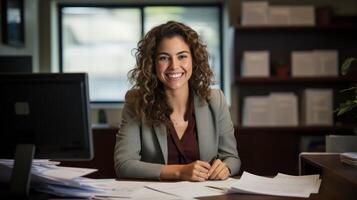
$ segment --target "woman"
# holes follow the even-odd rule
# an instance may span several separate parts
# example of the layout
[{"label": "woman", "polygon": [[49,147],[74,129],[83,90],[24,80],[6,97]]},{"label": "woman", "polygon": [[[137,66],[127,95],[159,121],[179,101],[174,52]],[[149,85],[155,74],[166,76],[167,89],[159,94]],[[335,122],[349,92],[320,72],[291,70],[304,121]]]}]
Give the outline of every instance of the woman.
[{"label": "woman", "polygon": [[114,156],[116,173],[119,178],[131,178],[171,180],[204,181],[210,179],[221,180],[238,173],[240,166],[240,160],[238,156],[234,134],[234,130],[226,103],[223,94],[220,90],[210,89],[213,74],[209,66],[206,48],[200,41],[197,33],[189,27],[181,23],[170,21],[151,29],[138,44],[136,55],[136,67],[129,72],[129,77],[134,86],[126,95],[126,99],[122,114],[122,123],[117,137]]}]

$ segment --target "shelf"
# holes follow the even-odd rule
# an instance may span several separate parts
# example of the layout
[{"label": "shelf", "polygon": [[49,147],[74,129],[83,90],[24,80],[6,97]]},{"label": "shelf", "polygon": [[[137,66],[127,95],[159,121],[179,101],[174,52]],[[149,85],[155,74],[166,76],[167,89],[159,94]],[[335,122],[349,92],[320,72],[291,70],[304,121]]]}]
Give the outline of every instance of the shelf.
[{"label": "shelf", "polygon": [[273,84],[290,83],[294,84],[299,83],[297,84],[304,83],[310,83],[308,84],[317,83],[319,84],[324,83],[350,83],[357,82],[356,78],[349,76],[345,76],[347,77],[239,77],[235,79],[236,83],[241,84],[258,84],[271,83]]},{"label": "shelf", "polygon": [[251,133],[272,132],[285,132],[302,134],[314,132],[317,134],[325,133],[325,135],[328,134],[337,134],[345,132],[352,133],[352,132],[357,126],[357,125],[339,125],[335,126],[307,126],[287,127],[246,127],[236,126],[235,129],[237,133],[237,134],[242,133]]},{"label": "shelf", "polygon": [[323,32],[327,32],[332,31],[330,32],[341,31],[357,31],[357,27],[355,26],[336,26],[332,25],[328,26],[245,26],[235,25],[235,27],[236,31],[241,32],[260,31],[265,31],[265,32],[269,31],[273,31],[273,32],[277,31],[296,32],[304,32],[308,31],[313,32],[318,32],[322,31]]}]

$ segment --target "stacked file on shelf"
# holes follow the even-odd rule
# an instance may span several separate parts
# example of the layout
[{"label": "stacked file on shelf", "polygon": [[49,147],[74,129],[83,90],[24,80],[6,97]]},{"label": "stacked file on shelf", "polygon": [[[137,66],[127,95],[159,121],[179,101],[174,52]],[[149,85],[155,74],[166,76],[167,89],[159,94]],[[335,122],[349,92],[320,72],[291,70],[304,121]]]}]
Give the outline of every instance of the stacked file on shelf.
[{"label": "stacked file on shelf", "polygon": [[315,16],[314,7],[312,6],[282,6],[278,5],[280,6],[269,6],[268,9],[268,20],[267,25],[272,26],[311,26],[315,25]]},{"label": "stacked file on shelf", "polygon": [[270,125],[273,126],[298,126],[298,101],[297,96],[293,93],[286,92],[282,93],[271,93],[269,97],[270,99],[270,104],[269,113]]},{"label": "stacked file on shelf", "polygon": [[292,69],[292,77],[317,76],[338,76],[338,50],[314,50],[312,51],[293,51],[291,55]]},{"label": "stacked file on shelf", "polygon": [[252,1],[250,2],[242,2],[242,25],[247,26],[262,25],[266,25],[268,20],[268,2],[266,1]]},{"label": "stacked file on shelf", "polygon": [[317,60],[317,66],[319,67],[318,72],[323,76],[338,76],[338,51],[336,50],[314,50],[315,59]]},{"label": "stacked file on shelf", "polygon": [[247,193],[267,195],[281,196],[294,197],[299,197],[308,198],[311,193],[318,193],[321,182],[321,179],[319,179],[319,175],[297,176],[286,175],[284,174],[279,174],[273,178],[261,177],[247,172],[243,172],[242,176],[238,181],[231,185],[231,191],[241,193]]},{"label": "stacked file on shelf", "polygon": [[245,51],[243,54],[241,73],[243,77],[268,77],[270,74],[270,55],[269,51]]},{"label": "stacked file on shelf", "polygon": [[315,24],[315,11],[313,6],[306,5],[303,5],[299,6],[291,6],[290,9],[290,24],[296,26],[314,26]]},{"label": "stacked file on shelf", "polygon": [[298,126],[298,101],[297,97],[294,93],[286,92],[282,92],[280,93],[271,93],[270,95],[262,96],[251,96],[244,98],[243,113],[243,126]]},{"label": "stacked file on shelf", "polygon": [[243,126],[265,126],[269,125],[269,96],[250,96],[244,98],[243,107]]},{"label": "stacked file on shelf", "polygon": [[286,5],[270,6],[268,2],[264,1],[252,1],[248,2],[242,2],[242,17],[241,24],[244,26],[311,26],[315,25],[315,10],[314,6],[309,5],[289,6]]},{"label": "stacked file on shelf", "polygon": [[305,76],[319,76],[317,71],[316,69],[317,63],[313,51],[293,51],[291,55],[292,69],[292,74],[290,74],[294,77]]},{"label": "stacked file on shelf", "polygon": [[269,6],[268,13],[268,24],[274,26],[286,26],[290,25],[290,7],[288,6]]},{"label": "stacked file on shelf", "polygon": [[318,89],[314,88],[316,89],[306,89],[303,91],[302,102],[302,110],[303,115],[302,119],[304,125],[324,125],[329,126],[333,125],[333,93],[332,89]]}]

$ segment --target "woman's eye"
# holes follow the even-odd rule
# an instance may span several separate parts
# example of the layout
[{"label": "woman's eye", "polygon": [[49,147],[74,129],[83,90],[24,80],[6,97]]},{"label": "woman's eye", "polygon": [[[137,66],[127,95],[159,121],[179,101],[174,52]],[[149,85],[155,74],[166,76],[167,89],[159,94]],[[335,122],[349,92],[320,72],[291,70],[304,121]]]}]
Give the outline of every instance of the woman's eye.
[{"label": "woman's eye", "polygon": [[180,60],[187,58],[187,55],[179,55],[178,58]]},{"label": "woman's eye", "polygon": [[168,59],[168,57],[166,56],[161,56],[160,58],[159,56],[159,61],[167,61]]}]

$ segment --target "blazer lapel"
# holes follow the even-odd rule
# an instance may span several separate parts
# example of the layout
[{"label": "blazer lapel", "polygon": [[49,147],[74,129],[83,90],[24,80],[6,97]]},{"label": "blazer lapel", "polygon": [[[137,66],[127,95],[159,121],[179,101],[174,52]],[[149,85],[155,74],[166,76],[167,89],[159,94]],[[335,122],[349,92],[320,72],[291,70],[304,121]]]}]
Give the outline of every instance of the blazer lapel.
[{"label": "blazer lapel", "polygon": [[[200,155],[200,159],[203,160],[210,161],[216,154],[215,148],[211,145],[216,144],[215,133],[214,135],[215,130],[214,121],[209,108],[208,103],[204,103],[200,102],[199,97],[195,95],[194,98],[194,108],[196,124],[198,140]],[[154,126],[154,130],[161,148],[164,159],[166,165],[168,158],[167,135],[167,128],[163,125],[158,126]]]},{"label": "blazer lapel", "polygon": [[161,148],[162,153],[164,158],[165,164],[167,164],[168,156],[167,138],[167,131],[165,126],[163,125],[159,125],[161,126],[154,126],[155,133],[156,135]]},{"label": "blazer lapel", "polygon": [[197,132],[199,145],[200,157],[201,160],[209,161],[214,157],[216,156],[215,149],[212,145],[216,144],[215,134],[214,133],[215,131],[214,120],[212,116],[210,111],[209,104],[200,102],[199,97],[195,95],[194,102],[195,115]]}]

